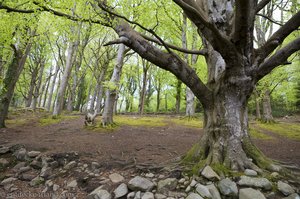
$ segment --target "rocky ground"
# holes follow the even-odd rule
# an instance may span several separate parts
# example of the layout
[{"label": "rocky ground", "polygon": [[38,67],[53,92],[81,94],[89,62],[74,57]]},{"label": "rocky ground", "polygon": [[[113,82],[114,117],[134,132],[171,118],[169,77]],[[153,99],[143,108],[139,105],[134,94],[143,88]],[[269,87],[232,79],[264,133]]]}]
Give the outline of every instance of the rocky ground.
[{"label": "rocky ground", "polygon": [[0,146],[0,165],[1,171],[0,198],[42,198],[61,199],[74,198],[103,199],[118,198],[141,199],[175,199],[179,198],[198,199],[207,198],[218,199],[225,198],[254,199],[262,199],[266,198],[273,199],[281,198],[290,199],[299,199],[299,187],[293,186],[294,181],[282,180],[277,172],[270,173],[269,175],[263,176],[252,170],[246,170],[244,173],[238,174],[234,177],[220,176],[208,166],[199,171],[199,176],[186,176],[182,172],[175,170],[171,171],[160,170],[147,172],[135,169],[130,169],[104,170],[98,162],[84,162],[78,153],[58,153],[50,155],[37,151],[29,151],[22,145],[14,145],[10,147]]}]

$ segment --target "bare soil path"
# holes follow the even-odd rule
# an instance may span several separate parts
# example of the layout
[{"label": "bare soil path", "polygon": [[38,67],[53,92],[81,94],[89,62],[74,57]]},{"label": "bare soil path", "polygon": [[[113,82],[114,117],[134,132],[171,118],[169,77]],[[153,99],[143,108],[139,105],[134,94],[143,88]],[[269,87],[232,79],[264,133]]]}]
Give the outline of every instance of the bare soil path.
[{"label": "bare soil path", "polygon": [[[144,163],[157,164],[172,160],[183,154],[195,143],[202,137],[203,130],[198,128],[192,128],[178,125],[169,121],[166,116],[167,126],[154,127],[132,126],[122,126],[114,130],[91,131],[84,127],[83,122],[83,115],[80,118],[72,119],[49,125],[41,126],[38,122],[28,123],[3,130],[0,130],[0,145],[6,145],[23,144],[30,150],[39,150],[48,153],[59,153],[75,151],[79,153],[81,158],[88,160],[96,160],[108,169],[114,167],[115,160],[130,161],[134,159],[137,163]],[[255,139],[254,142],[268,157],[282,161],[294,163],[300,165],[300,142],[289,139],[265,131],[263,132],[271,136],[275,139],[269,140],[261,140]],[[134,119],[130,117],[127,119]]]}]

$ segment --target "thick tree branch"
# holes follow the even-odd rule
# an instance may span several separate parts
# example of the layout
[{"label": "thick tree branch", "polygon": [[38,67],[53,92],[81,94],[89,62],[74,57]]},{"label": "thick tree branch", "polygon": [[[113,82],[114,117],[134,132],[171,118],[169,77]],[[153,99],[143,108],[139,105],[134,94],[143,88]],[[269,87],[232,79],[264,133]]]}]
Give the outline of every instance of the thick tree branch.
[{"label": "thick tree branch", "polygon": [[233,31],[234,30],[232,38],[233,41],[240,51],[245,49],[245,47],[253,42],[253,34],[249,34],[250,31],[252,33],[254,26],[255,15],[256,1],[250,0],[236,0],[235,10],[234,27]]},{"label": "thick tree branch", "polygon": [[270,0],[261,0],[258,4],[256,8],[256,13],[257,13],[261,10],[270,2],[272,1]]},{"label": "thick tree branch", "polygon": [[120,38],[128,38],[124,44],[136,52],[143,58],[163,69],[169,71],[173,74],[179,79],[183,81],[197,96],[197,97],[205,107],[209,107],[211,100],[211,92],[200,79],[192,68],[178,56],[174,53],[167,53],[152,45],[145,39],[135,31],[125,22],[118,24],[115,28],[116,33],[118,34]]},{"label": "thick tree branch", "polygon": [[300,11],[297,13],[287,22],[272,35],[265,44],[256,51],[256,56],[259,64],[263,62],[265,58],[277,48],[289,34],[298,29],[300,25]]},{"label": "thick tree branch", "polygon": [[287,59],[295,52],[299,50],[300,50],[300,38],[298,38],[279,50],[273,55],[263,62],[258,69],[257,73],[257,77],[258,81],[260,79],[269,73],[275,68],[280,65],[286,64],[287,63]]}]

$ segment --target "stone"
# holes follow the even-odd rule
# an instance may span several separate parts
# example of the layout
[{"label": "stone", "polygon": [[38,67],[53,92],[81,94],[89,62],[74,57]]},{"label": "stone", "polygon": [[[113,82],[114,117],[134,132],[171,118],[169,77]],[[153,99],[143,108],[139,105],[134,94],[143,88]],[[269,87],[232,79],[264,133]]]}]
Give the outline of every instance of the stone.
[{"label": "stone", "polygon": [[185,193],[181,192],[169,191],[168,194],[169,197],[178,198],[182,198],[183,197],[184,198],[188,195]]},{"label": "stone", "polygon": [[31,158],[34,158],[40,155],[42,153],[39,151],[31,151],[26,154]]},{"label": "stone", "polygon": [[28,174],[24,173],[26,174],[21,174],[18,178],[23,181],[29,181],[33,180],[36,176],[32,174]]},{"label": "stone", "polygon": [[212,196],[208,188],[205,186],[201,184],[197,184],[196,187],[196,193],[197,191],[200,195],[201,196],[205,198],[205,197],[210,198],[212,198]]},{"label": "stone", "polygon": [[0,154],[5,154],[9,152],[10,151],[9,147],[5,147],[4,146],[0,147]]},{"label": "stone", "polygon": [[186,180],[184,179],[186,178],[182,178],[177,182],[180,184],[184,184]]},{"label": "stone", "polygon": [[244,171],[244,173],[246,176],[250,176],[254,177],[258,175],[258,174],[255,170],[247,169]]},{"label": "stone", "polygon": [[77,184],[78,185],[76,180],[74,180],[70,181],[67,185],[68,190],[69,189],[73,189],[77,188]]},{"label": "stone", "polygon": [[100,166],[98,162],[92,162],[91,165],[92,170],[96,170],[96,169],[100,168]]},{"label": "stone", "polygon": [[174,190],[176,188],[178,181],[176,178],[166,178],[168,179],[160,180],[158,183],[157,187],[157,191],[160,193],[166,193],[170,190]]},{"label": "stone", "polygon": [[186,199],[203,199],[203,197],[202,197],[198,194],[194,193],[190,193],[187,197]]},{"label": "stone", "polygon": [[57,190],[61,187],[59,185],[55,184],[54,184],[52,188],[54,192],[59,191]]},{"label": "stone", "polygon": [[280,176],[278,172],[272,172],[271,175],[272,176],[270,177],[277,178]]},{"label": "stone", "polygon": [[20,170],[19,169],[26,166],[26,162],[21,162],[17,163],[12,169],[14,169],[12,170],[16,172]]},{"label": "stone", "polygon": [[128,182],[128,185],[129,189],[136,191],[151,191],[154,187],[154,183],[147,179],[139,176],[137,176],[135,177]]},{"label": "stone", "polygon": [[202,170],[201,175],[210,180],[216,180],[214,179],[220,180],[220,178],[216,172],[214,171],[213,170],[210,166],[207,166]]},{"label": "stone", "polygon": [[13,155],[18,159],[16,160],[22,161],[27,160],[27,152],[25,148],[22,148],[20,149],[16,151],[15,151]]},{"label": "stone", "polygon": [[300,196],[296,193],[294,193],[292,194],[287,197],[283,198],[284,199],[300,199]]},{"label": "stone", "polygon": [[52,169],[49,167],[43,167],[41,171],[40,176],[44,178],[48,178],[52,173]]},{"label": "stone", "polygon": [[149,178],[153,178],[155,175],[152,173],[148,173],[144,175],[146,176],[145,177]]},{"label": "stone", "polygon": [[8,160],[4,158],[0,158],[0,167],[5,167],[9,165],[9,161]]},{"label": "stone", "polygon": [[296,192],[295,191],[289,184],[288,184],[281,181],[278,181],[277,186],[278,190],[283,194],[286,196],[288,196]]},{"label": "stone", "polygon": [[134,199],[135,195],[135,192],[129,192],[131,193],[127,194],[127,199]]},{"label": "stone", "polygon": [[141,199],[141,191],[137,191],[139,192],[136,192],[134,199]]},{"label": "stone", "polygon": [[155,199],[165,199],[168,197],[164,195],[159,193],[156,193],[155,195]]},{"label": "stone", "polygon": [[35,169],[41,169],[42,167],[42,163],[41,162],[37,160],[33,160],[30,164],[31,167]]},{"label": "stone", "polygon": [[190,184],[191,187],[195,187],[198,182],[197,181],[193,179]]},{"label": "stone", "polygon": [[213,199],[221,199],[221,196],[218,190],[214,184],[211,184],[206,186],[211,194]]},{"label": "stone", "polygon": [[238,185],[243,186],[247,186],[251,187],[260,188],[267,190],[271,190],[272,189],[272,185],[270,181],[268,179],[264,178],[257,178],[245,176],[241,176],[241,178],[238,182]]},{"label": "stone", "polygon": [[66,170],[69,170],[76,167],[77,164],[76,161],[72,161],[70,162],[64,166],[65,171]]},{"label": "stone", "polygon": [[31,167],[27,166],[25,167],[21,167],[19,170],[19,174],[24,173],[31,170]]},{"label": "stone", "polygon": [[220,189],[221,194],[225,195],[226,196],[237,196],[238,192],[238,189],[236,183],[231,180],[232,179],[227,178],[225,179],[224,179],[220,181],[219,180],[218,187],[219,191]]},{"label": "stone", "polygon": [[36,177],[30,181],[30,186],[34,187],[38,186],[44,182],[44,178],[43,178],[39,176]]},{"label": "stone", "polygon": [[191,191],[191,186],[190,185],[186,187],[185,192],[187,193]]},{"label": "stone", "polygon": [[119,183],[123,181],[124,181],[124,177],[121,175],[117,173],[114,173],[109,175],[109,179],[114,183]]},{"label": "stone", "polygon": [[239,199],[266,199],[264,195],[259,191],[252,188],[243,188],[245,189],[240,189],[239,194]]},{"label": "stone", "polygon": [[2,186],[13,183],[13,182],[17,180],[17,178],[12,177],[8,177],[10,178],[7,178],[2,181],[1,181],[0,185]]},{"label": "stone", "polygon": [[93,191],[87,196],[87,199],[110,199],[112,198],[111,195],[108,191],[104,190],[102,186],[101,186],[97,188]]},{"label": "stone", "polygon": [[125,196],[128,192],[128,188],[126,184],[124,183],[121,184],[113,191],[115,198],[119,198]]},{"label": "stone", "polygon": [[144,193],[144,195],[140,198],[143,199],[154,199],[154,194],[151,192],[148,192]]}]

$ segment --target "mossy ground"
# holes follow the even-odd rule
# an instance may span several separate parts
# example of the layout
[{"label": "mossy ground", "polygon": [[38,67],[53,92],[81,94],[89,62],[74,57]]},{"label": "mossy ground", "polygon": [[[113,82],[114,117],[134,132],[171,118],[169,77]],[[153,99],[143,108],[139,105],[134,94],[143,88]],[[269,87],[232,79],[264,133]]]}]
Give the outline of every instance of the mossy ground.
[{"label": "mossy ground", "polygon": [[258,121],[257,125],[261,128],[276,134],[295,140],[300,141],[300,125],[295,123],[274,123],[270,124],[264,123],[259,123]]},{"label": "mossy ground", "polygon": [[45,126],[53,124],[56,124],[61,122],[65,120],[76,119],[80,117],[81,116],[73,115],[61,115],[53,117],[54,116],[49,115],[44,117],[40,119],[39,118],[39,123],[41,126]]},{"label": "mossy ground", "polygon": [[179,118],[171,118],[170,120],[171,122],[181,126],[184,126],[194,128],[203,128],[203,118],[197,117],[183,117]]},{"label": "mossy ground", "polygon": [[265,134],[257,129],[253,128],[248,129],[251,131],[249,132],[252,138],[257,139],[266,140],[270,140],[274,139],[273,137]]}]

